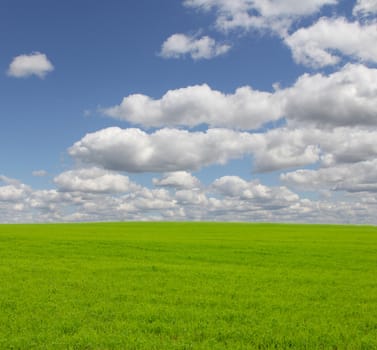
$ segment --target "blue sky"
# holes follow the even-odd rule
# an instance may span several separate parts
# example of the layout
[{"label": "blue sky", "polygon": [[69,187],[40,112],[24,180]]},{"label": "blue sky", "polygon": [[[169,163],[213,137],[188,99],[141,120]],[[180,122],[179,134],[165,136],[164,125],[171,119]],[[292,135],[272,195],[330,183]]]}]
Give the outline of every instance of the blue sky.
[{"label": "blue sky", "polygon": [[377,47],[376,0],[308,0],[228,0],[48,1],[7,0],[0,3],[0,89],[1,141],[0,164],[0,222],[142,220],[282,221],[376,223],[374,212],[377,201],[377,148],[375,144],[377,113]]}]

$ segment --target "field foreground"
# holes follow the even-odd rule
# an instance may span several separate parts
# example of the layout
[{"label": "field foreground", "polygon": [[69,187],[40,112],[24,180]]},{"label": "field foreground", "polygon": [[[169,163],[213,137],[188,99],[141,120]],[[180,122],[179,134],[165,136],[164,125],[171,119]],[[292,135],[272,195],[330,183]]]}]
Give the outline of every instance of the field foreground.
[{"label": "field foreground", "polygon": [[120,223],[107,224],[0,225],[0,349],[267,349],[377,349],[377,227],[303,225],[184,223]]}]

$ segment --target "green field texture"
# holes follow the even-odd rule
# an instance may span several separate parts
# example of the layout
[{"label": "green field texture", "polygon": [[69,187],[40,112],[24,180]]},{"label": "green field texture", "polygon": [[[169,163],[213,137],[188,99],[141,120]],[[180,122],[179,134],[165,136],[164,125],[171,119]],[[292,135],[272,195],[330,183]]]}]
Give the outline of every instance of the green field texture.
[{"label": "green field texture", "polygon": [[297,225],[283,224],[162,223],[95,223],[87,224],[0,225],[0,349],[257,349],[377,349],[377,228],[369,226]]}]

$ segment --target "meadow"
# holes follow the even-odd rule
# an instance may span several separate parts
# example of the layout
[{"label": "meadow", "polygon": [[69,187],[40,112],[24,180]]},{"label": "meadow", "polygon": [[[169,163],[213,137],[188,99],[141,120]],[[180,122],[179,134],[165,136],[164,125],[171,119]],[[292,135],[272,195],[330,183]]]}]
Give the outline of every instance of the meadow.
[{"label": "meadow", "polygon": [[0,225],[0,349],[240,349],[377,349],[377,227],[362,226],[194,223],[95,223],[87,224]]}]

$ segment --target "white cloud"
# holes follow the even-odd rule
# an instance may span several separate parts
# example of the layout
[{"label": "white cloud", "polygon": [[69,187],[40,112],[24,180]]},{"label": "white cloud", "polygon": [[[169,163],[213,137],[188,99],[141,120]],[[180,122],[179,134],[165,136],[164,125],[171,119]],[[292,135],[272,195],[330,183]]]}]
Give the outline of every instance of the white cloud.
[{"label": "white cloud", "polygon": [[329,75],[317,74],[313,75],[305,74],[299,78],[293,86],[284,91],[284,97],[285,101],[284,112],[287,119],[288,123],[309,124],[322,128],[338,126],[377,125],[377,69],[368,68],[362,65],[348,64],[339,71]]},{"label": "white cloud", "polygon": [[14,202],[22,199],[31,191],[30,187],[23,184],[17,180],[7,177],[3,175],[0,175],[0,184],[3,183],[3,184],[0,188],[0,202]]},{"label": "white cloud", "polygon": [[[376,155],[373,143],[374,133],[363,129],[377,126],[377,70],[360,64],[348,64],[339,71],[327,75],[321,74],[304,74],[290,87],[278,90],[273,93],[255,91],[250,88],[240,88],[233,94],[227,95],[203,85],[168,91],[160,100],[155,100],[143,95],[132,95],[124,99],[121,105],[108,110],[108,114],[147,126],[174,125],[196,126],[205,123],[211,126],[219,124],[238,129],[255,127],[268,121],[285,117],[288,127],[282,127],[262,133],[241,132],[219,129],[211,129],[206,133],[194,132],[172,129],[164,129],[148,134],[138,129],[110,129],[88,135],[72,147],[70,151],[71,155],[86,162],[96,164],[111,169],[139,172],[148,171],[163,171],[161,172],[195,170],[207,165],[219,163],[224,164],[229,160],[252,154],[254,158],[254,170],[260,172],[303,166],[321,161],[322,165],[343,161],[351,162],[364,156],[372,158]],[[337,150],[330,145],[337,145]],[[351,134],[354,140],[351,144]],[[177,145],[172,149],[171,144]]]},{"label": "white cloud", "polygon": [[[148,189],[137,185],[125,193],[106,191],[99,191],[91,192],[94,186],[89,186],[89,192],[78,191],[70,192],[63,192],[56,190],[34,190],[16,180],[5,178],[8,182],[7,186],[25,190],[22,194],[9,189],[1,190],[3,200],[0,200],[0,222],[94,221],[153,220],[259,221],[337,222],[366,223],[377,223],[375,214],[377,207],[376,185],[377,166],[375,161],[361,164],[362,171],[357,172],[357,167],[350,169],[355,171],[356,178],[354,182],[351,177],[343,183],[338,182],[337,190],[345,190],[338,185],[349,185],[346,190],[350,192],[342,199],[332,200],[331,196],[316,201],[301,198],[295,193],[283,186],[265,186],[257,180],[248,181],[236,176],[226,176],[215,180],[209,187],[178,189],[170,188]],[[348,172],[339,171],[340,179],[345,179]],[[325,182],[328,174],[321,174]],[[365,179],[359,183],[365,187],[360,188],[358,180]],[[367,190],[369,192],[354,192]],[[355,183],[358,187],[352,187]]]},{"label": "white cloud", "polygon": [[260,136],[259,147],[254,150],[254,156],[255,160],[254,167],[255,171],[259,172],[283,169],[308,165],[316,163],[323,167],[333,166],[337,164],[349,164],[376,159],[377,155],[377,145],[375,141],[377,137],[377,131],[363,128],[348,127],[322,130],[317,128],[303,126],[303,128],[281,128],[269,131]]},{"label": "white cloud", "polygon": [[201,185],[199,179],[189,173],[185,171],[176,171],[178,172],[173,172],[165,174],[161,179],[153,178],[153,183],[155,186],[172,187],[178,189],[187,189],[200,188]]},{"label": "white cloud", "polygon": [[169,129],[162,129],[150,134],[138,129],[121,129],[117,127],[112,127],[88,134],[69,149],[69,155],[83,162],[103,167],[107,169],[134,172],[168,172],[186,170],[195,170],[211,164],[224,164],[230,159],[239,158],[246,154],[251,152],[256,142],[251,134],[222,129],[211,129],[206,132],[189,132],[185,130]]},{"label": "white cloud", "polygon": [[205,193],[197,189],[184,189],[176,191],[175,196],[176,200],[182,205],[187,206],[187,205],[192,206],[199,206],[198,210],[200,210],[200,206],[207,205],[208,205],[209,200]]},{"label": "white cloud", "polygon": [[54,68],[52,64],[49,60],[46,55],[38,52],[33,53],[28,55],[21,55],[14,58],[11,63],[8,70],[8,75],[14,77],[19,78],[28,77],[34,75],[40,78],[44,78],[48,73],[54,70]]},{"label": "white cloud", "polygon": [[287,187],[270,187],[263,185],[258,181],[256,180],[248,182],[237,176],[224,176],[214,181],[212,185],[213,189],[225,196],[233,197],[237,197],[243,200],[255,200],[265,202],[269,205],[276,205],[278,200],[280,205],[287,205],[286,202],[294,202],[299,199],[298,195],[292,192]]},{"label": "white cloud", "polygon": [[308,133],[299,129],[295,130],[291,130],[284,128],[279,128],[263,134],[259,137],[263,138],[263,142],[259,142],[262,146],[254,151],[254,170],[257,172],[264,172],[278,170],[306,165],[316,163],[320,158],[320,154],[321,150],[317,143],[317,139],[313,139],[313,133]]},{"label": "white cloud", "polygon": [[323,153],[322,158],[322,166],[332,166],[336,164],[350,164],[365,161],[370,161],[377,158],[377,146],[376,142],[377,136],[377,131],[365,129],[358,130],[357,128],[337,128],[337,129],[323,133],[318,133],[317,142],[320,142]]},{"label": "white cloud", "polygon": [[356,125],[376,125],[377,93],[377,69],[369,68],[360,64],[348,64],[340,70],[329,75],[319,74],[305,74],[298,78],[293,86],[278,90],[272,93],[264,91],[254,90],[250,87],[240,87],[232,94],[225,94],[217,90],[213,90],[207,85],[192,86],[175,90],[170,90],[160,99],[155,100],[148,96],[139,94],[130,95],[124,98],[120,105],[105,109],[104,113],[109,116],[148,127],[175,126],[184,126],[193,127],[204,123],[212,127],[226,127],[240,129],[255,129],[268,122],[277,120],[283,117],[290,123],[312,124],[318,127],[326,127]]},{"label": "white cloud", "polygon": [[176,208],[176,202],[174,199],[166,189],[150,189],[144,188],[141,190],[124,197],[120,206],[121,209],[133,212],[137,212],[141,214],[146,211],[159,211],[160,213],[165,210],[170,210]]},{"label": "white cloud", "polygon": [[21,199],[25,194],[25,190],[23,187],[19,187],[12,185],[8,185],[4,186],[0,186],[0,201],[13,201]]},{"label": "white cloud", "polygon": [[319,159],[319,155],[320,151],[318,146],[314,145],[305,145],[301,148],[300,146],[289,144],[286,145],[282,144],[281,146],[272,148],[265,151],[261,151],[260,153],[256,153],[255,158],[255,171],[260,172],[266,172],[301,166],[316,163]]},{"label": "white cloud", "polygon": [[[211,164],[224,164],[231,159],[235,159],[247,155],[254,155],[254,171],[263,172],[308,165],[330,157],[335,160],[355,159],[358,155],[364,154],[372,157],[376,154],[373,142],[375,134],[362,131],[354,133],[352,129],[339,129],[330,132],[311,128],[307,129],[299,129],[279,128],[263,133],[255,133],[239,132],[223,129],[210,129],[206,132],[191,132],[174,129],[164,129],[148,134],[138,129],[109,128],[87,135],[73,145],[69,151],[72,156],[85,163],[94,164],[108,169],[135,172],[169,172],[160,179],[154,178],[153,183],[157,186],[162,186],[180,188],[200,188],[200,181],[185,171],[190,170],[195,170]],[[337,142],[347,146],[334,148]],[[351,144],[349,137],[355,138]]]},{"label": "white cloud", "polygon": [[372,23],[363,25],[357,22],[349,22],[344,18],[327,18],[323,17],[310,27],[306,28],[301,28],[289,36],[285,38],[285,42],[292,50],[294,60],[298,63],[313,67],[322,67],[337,64],[341,59],[342,55],[344,55],[357,60],[376,63],[377,59],[377,23]]},{"label": "white cloud", "polygon": [[167,39],[162,45],[160,55],[165,58],[179,58],[188,55],[195,60],[206,59],[210,59],[224,54],[230,50],[231,46],[226,44],[220,44],[216,42],[213,38],[206,36],[199,38],[182,34],[174,34]]},{"label": "white cloud", "polygon": [[357,0],[357,1],[353,10],[353,14],[357,16],[362,16],[362,17],[370,15],[375,14],[377,13],[377,1],[375,0]]},{"label": "white cloud", "polygon": [[362,162],[351,164],[342,164],[316,170],[301,169],[299,170],[281,175],[281,180],[292,186],[302,189],[312,190],[323,189],[329,189],[335,191],[362,192],[377,192],[377,159]]},{"label": "white cloud", "polygon": [[95,193],[113,193],[126,192],[135,189],[136,185],[131,182],[127,176],[122,175],[103,169],[93,167],[91,168],[87,168],[67,171],[54,178],[54,182],[58,187],[60,191],[64,191],[71,192],[73,191]]},{"label": "white cloud", "polygon": [[334,5],[339,1],[335,0],[237,0],[184,0],[185,6],[200,9],[206,11],[214,9],[216,12],[216,25],[219,30],[226,31],[238,28],[247,30],[254,29],[261,29],[274,31],[284,35],[291,25],[293,21],[302,17],[311,15],[318,12],[324,5]]},{"label": "white cloud", "polygon": [[207,124],[212,127],[231,127],[247,129],[258,128],[266,122],[278,119],[282,113],[279,92],[274,94],[253,89],[247,86],[239,88],[232,94],[224,94],[219,91],[211,89],[208,85],[204,84],[168,91],[161,99],[157,100],[145,95],[138,94],[130,95],[124,98],[120,105],[105,109],[104,113],[109,116],[130,122],[134,124],[143,125],[149,127],[174,126],[187,126],[191,127],[202,124]]}]

